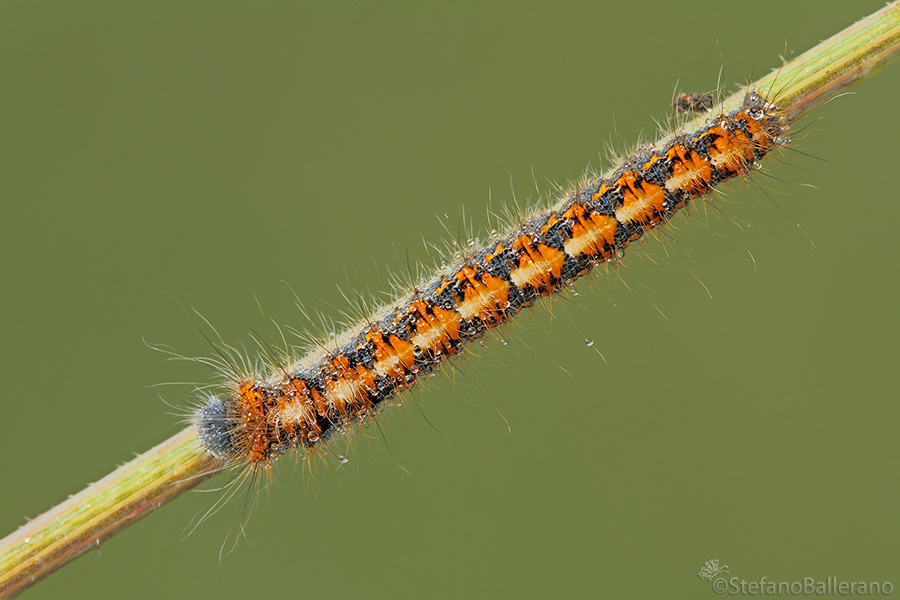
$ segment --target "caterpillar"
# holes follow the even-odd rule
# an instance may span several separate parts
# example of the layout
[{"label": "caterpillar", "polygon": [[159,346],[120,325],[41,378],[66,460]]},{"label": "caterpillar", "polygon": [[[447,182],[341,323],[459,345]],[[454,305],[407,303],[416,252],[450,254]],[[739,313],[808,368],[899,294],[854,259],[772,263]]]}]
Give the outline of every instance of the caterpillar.
[{"label": "caterpillar", "polygon": [[465,350],[466,346],[544,297],[559,292],[598,265],[618,259],[632,242],[664,223],[679,210],[731,179],[746,174],[772,151],[787,145],[788,124],[764,92],[749,90],[738,110],[716,116],[694,132],[679,134],[658,147],[643,147],[631,155],[608,177],[592,180],[566,195],[551,209],[539,212],[505,233],[465,253],[457,262],[421,284],[411,294],[354,330],[344,333],[338,346],[280,368],[268,378],[235,377],[229,395],[210,397],[198,407],[194,418],[200,441],[207,452],[229,464],[245,464],[258,469],[270,466],[277,458],[293,450],[309,451],[346,427],[370,417],[396,395]]}]

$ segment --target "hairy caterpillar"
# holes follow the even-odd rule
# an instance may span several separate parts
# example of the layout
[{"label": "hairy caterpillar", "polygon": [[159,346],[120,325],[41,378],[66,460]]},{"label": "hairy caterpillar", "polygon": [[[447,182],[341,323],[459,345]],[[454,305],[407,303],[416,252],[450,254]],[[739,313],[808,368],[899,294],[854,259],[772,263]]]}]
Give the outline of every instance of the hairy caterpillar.
[{"label": "hairy caterpillar", "polygon": [[697,131],[679,135],[655,148],[644,147],[630,157],[608,178],[591,180],[562,198],[554,208],[540,213],[471,251],[391,307],[372,317],[358,329],[339,335],[343,342],[290,365],[273,365],[274,374],[264,381],[235,374],[233,393],[224,398],[212,397],[197,410],[196,424],[205,449],[225,461],[264,466],[293,448],[309,449],[336,431],[371,415],[396,394],[408,388],[490,330],[542,298],[566,288],[597,265],[621,257],[628,246],[694,200],[712,192],[722,183],[748,172],[771,151],[785,144],[788,125],[780,116],[776,105],[758,91],[750,90],[738,110],[717,116]]}]

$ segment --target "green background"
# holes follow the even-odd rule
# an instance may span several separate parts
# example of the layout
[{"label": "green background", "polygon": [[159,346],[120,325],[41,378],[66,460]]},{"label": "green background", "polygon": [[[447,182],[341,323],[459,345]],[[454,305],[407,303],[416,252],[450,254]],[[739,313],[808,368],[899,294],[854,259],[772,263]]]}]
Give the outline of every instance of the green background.
[{"label": "green background", "polygon": [[[200,310],[229,342],[251,346],[250,330],[266,330],[256,301],[278,323],[306,329],[286,282],[311,309],[337,319],[347,304],[338,290],[380,292],[412,262],[429,258],[421,240],[452,240],[464,219],[480,232],[490,228],[485,209],[525,200],[581,175],[607,145],[625,152],[667,118],[673,90],[709,91],[719,76],[730,86],[762,74],[884,4],[874,2],[630,3],[452,5],[231,3],[0,3],[0,318],[2,375],[0,533],[6,533],[175,431],[192,387],[154,384],[209,381],[206,368],[167,360],[141,341],[166,344],[193,356],[211,352],[180,303]],[[372,428],[356,438],[347,465],[320,465],[312,478],[296,459],[286,459],[272,485],[258,496],[243,542],[220,560],[219,546],[241,519],[241,500],[230,503],[185,539],[191,518],[215,501],[211,494],[190,493],[39,584],[26,598],[434,597],[712,597],[696,574],[706,560],[717,557],[735,577],[796,580],[806,577],[900,582],[898,310],[896,154],[900,65],[894,65],[806,120],[792,147],[751,179],[629,251],[623,266],[578,284],[577,294],[526,315],[464,361],[456,376],[435,378],[380,420],[388,443]]]}]

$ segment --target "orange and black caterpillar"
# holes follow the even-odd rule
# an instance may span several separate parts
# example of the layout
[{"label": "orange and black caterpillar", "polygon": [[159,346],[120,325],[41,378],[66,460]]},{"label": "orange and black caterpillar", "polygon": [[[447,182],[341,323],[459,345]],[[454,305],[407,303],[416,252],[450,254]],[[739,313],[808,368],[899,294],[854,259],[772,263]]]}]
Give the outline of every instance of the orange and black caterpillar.
[{"label": "orange and black caterpillar", "polygon": [[541,298],[562,289],[598,265],[618,256],[630,243],[724,181],[743,174],[772,150],[784,146],[787,126],[775,105],[759,92],[750,91],[737,111],[715,117],[696,132],[676,136],[661,148],[641,148],[608,178],[593,180],[560,201],[555,208],[533,216],[502,238],[494,239],[436,277],[392,309],[353,332],[342,346],[264,380],[246,378],[236,382],[228,397],[207,399],[196,411],[195,423],[204,448],[227,463],[266,467],[279,456],[295,448],[311,448],[331,434],[371,414],[466,346]]}]

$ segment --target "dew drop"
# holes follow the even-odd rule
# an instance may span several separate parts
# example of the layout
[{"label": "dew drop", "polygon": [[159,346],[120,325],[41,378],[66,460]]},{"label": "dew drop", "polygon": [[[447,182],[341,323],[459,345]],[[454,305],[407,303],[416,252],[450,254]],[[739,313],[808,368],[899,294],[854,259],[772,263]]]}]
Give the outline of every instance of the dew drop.
[{"label": "dew drop", "polygon": [[342,454],[338,457],[341,464],[345,464],[349,462],[349,458]]},{"label": "dew drop", "polygon": [[316,442],[319,440],[319,436],[317,432],[313,431],[309,431],[307,435],[308,440],[311,442]]},{"label": "dew drop", "polygon": [[585,338],[585,340],[584,341],[586,346],[589,347],[593,346],[594,342],[591,338]]}]

